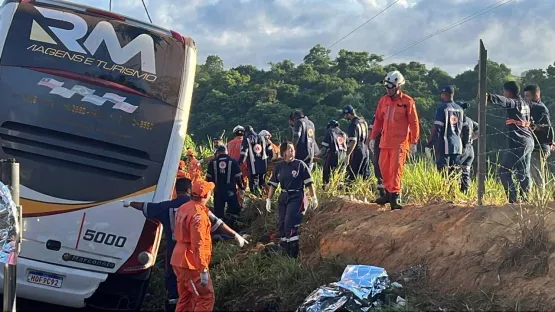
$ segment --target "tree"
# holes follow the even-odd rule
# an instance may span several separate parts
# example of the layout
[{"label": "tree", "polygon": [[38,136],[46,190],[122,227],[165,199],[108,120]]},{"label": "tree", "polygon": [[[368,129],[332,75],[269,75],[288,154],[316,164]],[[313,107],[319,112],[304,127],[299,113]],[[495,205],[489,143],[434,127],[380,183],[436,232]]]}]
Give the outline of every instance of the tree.
[{"label": "tree", "polygon": [[[343,106],[352,105],[367,121],[372,119],[378,101],[386,92],[381,82],[388,71],[399,70],[408,81],[402,89],[415,99],[421,122],[423,140],[427,138],[439,99],[439,89],[445,85],[452,84],[456,87],[455,100],[470,102],[471,106],[467,113],[475,119],[478,78],[478,67],[463,72],[453,77],[439,67],[428,69],[425,64],[414,61],[404,63],[382,64],[383,56],[367,52],[341,50],[334,60],[330,55],[330,51],[322,45],[315,45],[308,53],[301,64],[295,65],[290,59],[270,64],[270,70],[263,70],[251,65],[240,65],[231,69],[225,69],[223,60],[217,55],[208,56],[205,63],[197,67],[189,127],[189,132],[197,142],[224,130],[228,133],[238,124],[252,124],[258,131],[265,129],[284,138],[290,138],[291,134],[287,121],[288,114],[295,109],[302,109],[315,124],[317,137],[321,138],[330,119],[342,120],[340,113]],[[542,98],[549,107],[555,109],[555,63],[544,69],[532,69],[523,73],[520,77],[514,77],[509,67],[489,59],[487,63],[489,92],[501,93],[503,84],[508,80],[518,79],[523,85],[537,83],[542,89]],[[504,112],[488,108],[488,133],[501,132],[504,126]],[[505,144],[505,136],[488,136],[488,148],[502,148]]]}]

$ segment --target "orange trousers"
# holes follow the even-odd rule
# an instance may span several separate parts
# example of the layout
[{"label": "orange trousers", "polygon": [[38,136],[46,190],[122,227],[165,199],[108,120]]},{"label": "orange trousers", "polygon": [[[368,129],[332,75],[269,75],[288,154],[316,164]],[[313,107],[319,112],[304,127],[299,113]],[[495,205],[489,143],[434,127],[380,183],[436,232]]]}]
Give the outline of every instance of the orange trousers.
[{"label": "orange trousers", "polygon": [[401,183],[403,174],[403,170],[407,155],[408,150],[400,148],[391,149],[389,148],[385,148],[380,150],[379,160],[379,164],[380,170],[382,174],[384,188],[390,193],[401,193]]},{"label": "orange trousers", "polygon": [[177,266],[172,267],[177,278],[177,282],[179,298],[176,307],[175,311],[178,312],[203,311],[201,312],[213,311],[215,300],[213,285],[210,276],[209,278],[207,286],[202,286],[200,279],[200,272]]}]

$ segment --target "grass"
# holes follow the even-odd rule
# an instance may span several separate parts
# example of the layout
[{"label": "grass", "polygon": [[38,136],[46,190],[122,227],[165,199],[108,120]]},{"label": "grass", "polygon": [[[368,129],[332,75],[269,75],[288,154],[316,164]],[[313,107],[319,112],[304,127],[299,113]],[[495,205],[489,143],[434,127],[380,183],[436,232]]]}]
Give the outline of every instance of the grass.
[{"label": "grass", "polygon": [[[216,242],[214,247],[211,271],[215,286],[217,311],[257,310],[274,311],[295,310],[303,301],[306,296],[319,286],[338,280],[346,264],[354,264],[345,258],[325,260],[318,256],[318,247],[321,235],[338,225],[335,218],[320,218],[318,223],[310,222],[314,216],[335,205],[334,201],[342,198],[370,202],[376,197],[375,180],[366,181],[360,178],[348,185],[344,185],[344,172],[333,172],[329,184],[322,186],[322,170],[316,167],[313,176],[321,207],[317,211],[309,210],[304,220],[301,244],[304,251],[317,258],[295,260],[274,253],[264,254],[255,248],[256,242],[268,241],[268,234],[276,232],[277,218],[275,203],[271,214],[266,212],[264,200],[250,199],[241,216],[242,226],[250,236],[249,250],[241,250],[231,242]],[[511,221],[511,230],[507,234],[507,251],[503,263],[504,268],[519,266],[524,267],[525,275],[530,277],[545,274],[549,255],[552,249],[545,228],[545,219],[552,210],[549,206],[555,195],[555,182],[551,176],[545,191],[535,189],[531,192],[529,205],[513,205],[514,214],[507,216]],[[477,290],[471,293],[441,293],[440,288],[422,281],[404,286],[402,295],[408,302],[408,306],[394,306],[381,307],[377,311],[448,310],[480,311],[491,310],[520,310],[521,298],[514,298],[515,304],[502,302],[492,290]],[[406,165],[403,180],[403,202],[411,204],[424,204],[441,202],[447,200],[460,204],[475,205],[477,198],[475,180],[468,195],[459,191],[460,172],[451,177],[438,173],[433,162],[423,157],[416,156],[409,159]],[[504,190],[496,175],[496,166],[490,162],[486,180],[485,205],[503,205],[507,202]],[[163,306],[163,273],[158,267],[153,273],[149,294],[143,310],[156,310]],[[200,158],[212,155],[213,147],[195,147]]]}]

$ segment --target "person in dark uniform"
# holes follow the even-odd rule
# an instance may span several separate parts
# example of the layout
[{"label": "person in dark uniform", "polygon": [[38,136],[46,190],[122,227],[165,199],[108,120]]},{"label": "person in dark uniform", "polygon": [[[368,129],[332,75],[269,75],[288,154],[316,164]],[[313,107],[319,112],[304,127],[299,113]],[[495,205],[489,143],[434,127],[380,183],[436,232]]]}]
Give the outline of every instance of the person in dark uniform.
[{"label": "person in dark uniform", "polygon": [[331,172],[337,168],[343,169],[346,161],[347,143],[347,135],[339,127],[339,123],[335,120],[330,120],[328,124],[326,133],[322,142],[322,149],[320,149],[319,157],[325,157],[325,161],[323,169],[323,184],[329,184]]},{"label": "person in dark uniform", "polygon": [[[462,131],[463,154],[460,157],[458,165],[460,166],[461,172],[460,191],[466,194],[470,188],[471,176],[471,169],[475,156],[473,145],[474,140],[478,138],[479,125],[469,117],[465,113]],[[468,103],[459,103],[459,105],[465,112],[468,107]]]},{"label": "person in dark uniform", "polygon": [[[240,217],[241,208],[237,191],[237,187],[243,193],[245,188],[239,163],[228,155],[226,146],[221,145],[217,147],[217,153],[216,158],[210,162],[207,169],[206,181],[215,183],[214,196],[214,207],[215,215],[219,218],[223,218],[233,229],[235,221]],[[227,202],[227,214],[225,214],[225,208]]]},{"label": "person in dark uniform", "polygon": [[313,167],[313,160],[315,153],[315,125],[305,116],[301,110],[297,110],[289,115],[289,123],[292,128],[293,126],[293,141],[295,148],[297,158],[305,163],[312,171]]},{"label": "person in dark uniform", "polygon": [[[129,202],[123,201],[123,207],[131,207],[136,209],[142,211],[146,218],[160,222],[163,226],[164,238],[166,241],[165,278],[165,285],[167,294],[166,311],[173,311],[177,302],[178,297],[177,280],[170,262],[175,244],[175,239],[173,234],[175,223],[175,214],[178,208],[189,201],[192,193],[192,183],[190,179],[186,178],[176,180],[175,187],[178,196],[174,199],[157,203]],[[230,228],[220,219],[210,212],[209,216],[211,223],[213,233],[217,231],[234,236],[241,247],[248,243],[243,237]]]},{"label": "person in dark uniform", "polygon": [[506,135],[508,139],[508,149],[503,155],[499,170],[499,176],[507,194],[509,203],[518,203],[518,193],[513,181],[513,170],[515,173],[516,179],[519,183],[521,199],[526,202],[530,187],[530,168],[531,156],[534,146],[533,134],[530,127],[531,123],[530,102],[519,96],[520,88],[517,82],[513,81],[509,81],[504,84],[504,96],[492,94],[487,94],[487,103],[497,105],[505,108],[507,113],[506,128]]},{"label": "person in dark uniform", "polygon": [[242,145],[241,155],[239,163],[247,162],[247,167],[249,175],[248,179],[249,181],[249,188],[252,193],[257,196],[262,196],[262,189],[265,184],[265,177],[268,167],[268,163],[273,157],[273,151],[271,145],[264,138],[254,131],[253,126],[247,126]]},{"label": "person in dark uniform", "polygon": [[271,199],[276,189],[281,185],[281,193],[278,198],[279,216],[279,228],[281,239],[281,245],[290,257],[297,258],[299,251],[299,228],[307,207],[307,201],[304,189],[307,187],[312,198],[312,207],[315,209],[318,205],[318,201],[316,195],[310,170],[305,163],[295,158],[295,151],[293,143],[289,142],[285,142],[280,145],[280,151],[283,161],[276,165],[269,183],[270,187],[266,204],[267,211],[271,213]]},{"label": "person in dark uniform", "polygon": [[348,142],[347,158],[349,163],[347,171],[349,181],[354,181],[358,175],[366,179],[370,176],[369,167],[369,157],[368,134],[368,125],[364,118],[357,116],[355,110],[352,106],[348,105],[343,108],[343,117],[350,122],[347,133],[349,144]]},{"label": "person in dark uniform", "polygon": [[[383,179],[379,165],[380,147],[379,148],[381,137],[379,133],[375,140],[374,144],[369,144],[369,147],[372,152],[372,161],[374,170],[374,174],[377,180],[377,187],[380,199],[387,196],[385,188],[383,184]],[[375,119],[375,114],[372,121],[372,122],[369,126],[369,133],[371,133]]]},{"label": "person in dark uniform", "polygon": [[462,133],[462,129],[464,121],[464,111],[454,100],[454,93],[455,91],[453,86],[447,85],[441,91],[441,104],[437,106],[434,124],[431,134],[426,146],[426,154],[431,155],[430,149],[433,147],[436,153],[436,163],[438,171],[442,171],[447,168],[449,173],[453,173],[459,161],[460,156],[463,152]]},{"label": "person in dark uniform", "polygon": [[546,173],[550,172],[548,171],[547,160],[551,153],[551,149],[555,142],[554,133],[550,118],[550,113],[548,109],[541,100],[541,91],[538,85],[529,85],[524,90],[525,98],[532,104],[531,107],[532,127],[534,136],[534,149],[531,158],[531,176],[537,186],[543,190],[545,189],[546,179]]}]

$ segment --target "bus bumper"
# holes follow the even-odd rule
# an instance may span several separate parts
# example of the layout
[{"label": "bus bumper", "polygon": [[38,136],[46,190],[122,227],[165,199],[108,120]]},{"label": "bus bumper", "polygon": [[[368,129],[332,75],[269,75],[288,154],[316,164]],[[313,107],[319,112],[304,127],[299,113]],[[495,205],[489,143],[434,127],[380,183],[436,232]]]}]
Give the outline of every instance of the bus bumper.
[{"label": "bus bumper", "polygon": [[[31,260],[23,258],[18,258],[17,265],[17,286],[16,293],[17,297],[42,302],[69,307],[80,308],[85,307],[85,300],[93,295],[101,283],[107,278],[108,274],[104,273],[92,272],[79,269],[59,266]],[[63,277],[63,280],[60,288],[32,283],[28,281],[28,273],[32,271],[48,273]],[[0,266],[0,289],[3,294],[3,279],[4,271],[3,266]]]}]

